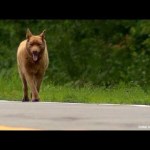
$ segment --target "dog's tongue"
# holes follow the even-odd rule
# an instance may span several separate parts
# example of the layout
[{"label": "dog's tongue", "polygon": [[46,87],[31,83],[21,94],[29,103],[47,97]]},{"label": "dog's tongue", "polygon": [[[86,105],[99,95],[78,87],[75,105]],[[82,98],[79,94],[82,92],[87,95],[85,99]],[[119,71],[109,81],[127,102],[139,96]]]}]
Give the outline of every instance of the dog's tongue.
[{"label": "dog's tongue", "polygon": [[38,55],[34,54],[33,55],[33,60],[36,61],[38,60]]}]

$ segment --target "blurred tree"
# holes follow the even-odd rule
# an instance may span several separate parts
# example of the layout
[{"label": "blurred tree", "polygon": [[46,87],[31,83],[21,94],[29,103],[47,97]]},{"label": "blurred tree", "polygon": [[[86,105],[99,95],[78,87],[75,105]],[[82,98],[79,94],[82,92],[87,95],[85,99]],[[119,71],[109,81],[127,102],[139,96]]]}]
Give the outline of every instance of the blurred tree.
[{"label": "blurred tree", "polygon": [[150,82],[150,70],[149,72],[150,64],[150,37],[150,20],[0,20],[0,76],[10,76],[10,70],[16,66],[16,53],[18,46],[21,41],[25,39],[26,29],[29,28],[35,35],[40,33],[46,28],[46,38],[48,46],[50,62],[50,65],[45,77],[46,81],[51,81],[57,84],[73,83],[76,85],[81,85],[88,84],[110,86],[117,84],[122,81],[128,83],[132,83],[142,85],[148,85]]}]

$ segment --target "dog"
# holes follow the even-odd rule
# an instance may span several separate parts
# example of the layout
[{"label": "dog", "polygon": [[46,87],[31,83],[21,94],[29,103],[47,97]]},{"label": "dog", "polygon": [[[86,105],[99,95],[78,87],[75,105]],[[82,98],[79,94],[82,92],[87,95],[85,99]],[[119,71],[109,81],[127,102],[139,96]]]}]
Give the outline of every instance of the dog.
[{"label": "dog", "polygon": [[22,79],[23,91],[24,95],[23,96],[22,102],[26,102],[30,101],[29,97],[28,96],[28,86],[30,87],[31,93],[31,98],[32,102],[36,102],[40,101],[39,94],[41,84],[45,73],[48,67],[49,61],[47,46],[45,38],[45,29],[41,34],[37,35],[33,35],[29,29],[27,29],[26,35],[26,39],[20,43],[20,44],[17,51],[17,62],[18,70],[20,75],[21,81]]}]

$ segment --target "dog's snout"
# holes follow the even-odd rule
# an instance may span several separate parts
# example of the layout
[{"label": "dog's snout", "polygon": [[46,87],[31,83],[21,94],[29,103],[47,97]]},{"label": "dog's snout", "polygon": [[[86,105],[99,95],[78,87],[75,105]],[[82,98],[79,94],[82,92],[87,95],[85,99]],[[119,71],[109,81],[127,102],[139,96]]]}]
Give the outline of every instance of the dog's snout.
[{"label": "dog's snout", "polygon": [[37,51],[33,51],[33,54],[37,55],[39,53]]}]

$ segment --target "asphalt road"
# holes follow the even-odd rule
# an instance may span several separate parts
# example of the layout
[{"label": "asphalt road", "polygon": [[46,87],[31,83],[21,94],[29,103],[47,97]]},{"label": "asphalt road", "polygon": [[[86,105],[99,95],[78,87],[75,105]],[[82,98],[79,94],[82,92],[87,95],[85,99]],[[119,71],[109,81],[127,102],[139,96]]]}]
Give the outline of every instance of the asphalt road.
[{"label": "asphalt road", "polygon": [[68,103],[43,102],[24,102],[6,101],[0,100],[0,130],[58,130],[150,130],[150,106],[142,105],[137,106],[135,105],[126,105],[92,104]]}]

